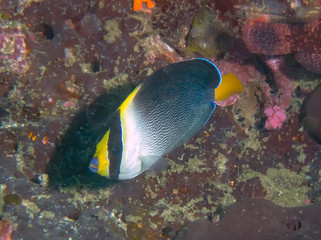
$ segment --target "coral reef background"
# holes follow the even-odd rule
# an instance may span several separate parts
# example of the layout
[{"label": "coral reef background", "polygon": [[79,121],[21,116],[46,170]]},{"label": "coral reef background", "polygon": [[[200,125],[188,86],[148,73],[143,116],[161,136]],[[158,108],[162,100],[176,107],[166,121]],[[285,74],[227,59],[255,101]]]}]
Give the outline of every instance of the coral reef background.
[{"label": "coral reef background", "polygon": [[[154,0],[152,5],[143,1],[134,1],[143,5],[141,10],[133,11],[133,2],[126,0],[63,1],[37,0],[23,1],[0,1],[0,183],[0,239],[172,239],[186,223],[194,230],[193,221],[203,218],[204,229],[211,229],[221,222],[220,235],[237,224],[233,218],[233,210],[237,213],[238,203],[244,200],[242,207],[261,206],[257,199],[267,199],[278,217],[276,222],[286,227],[287,231],[275,231],[282,236],[299,236],[303,230],[307,237],[318,221],[311,212],[320,210],[321,188],[320,107],[320,62],[321,44],[315,36],[320,36],[320,1],[294,1],[276,0],[270,1],[232,0],[201,1],[179,0]],[[143,174],[129,181],[111,181],[89,172],[88,165],[96,144],[104,134],[109,114],[116,109],[136,85],[162,66],[191,57],[205,57],[212,60],[224,74],[230,72],[238,76],[244,87],[244,93],[226,102],[219,103],[213,115],[197,135],[183,146],[167,156],[170,168],[158,175]],[[286,41],[277,36],[285,36],[292,41],[283,52],[256,51],[268,45],[280,50]],[[290,29],[306,29],[295,34]],[[280,214],[281,208],[286,209],[287,216]],[[273,37],[267,39],[265,33],[274,33]],[[238,227],[234,231],[245,231],[246,227]],[[304,212],[300,215],[294,210],[298,208]],[[242,221],[248,228],[253,223]],[[184,236],[184,228],[177,236]],[[314,239],[320,239],[320,235],[313,235]],[[257,36],[258,28],[263,35]]]}]

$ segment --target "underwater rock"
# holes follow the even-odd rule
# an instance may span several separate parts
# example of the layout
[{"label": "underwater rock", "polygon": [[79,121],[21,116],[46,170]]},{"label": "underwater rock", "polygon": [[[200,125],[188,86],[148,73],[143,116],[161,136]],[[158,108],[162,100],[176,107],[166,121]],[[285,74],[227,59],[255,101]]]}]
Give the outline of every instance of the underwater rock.
[{"label": "underwater rock", "polygon": [[10,240],[11,238],[12,226],[9,222],[10,221],[4,220],[0,220],[0,240]]},{"label": "underwater rock", "polygon": [[3,200],[5,204],[18,205],[20,205],[22,201],[21,196],[18,194],[6,194],[8,195],[4,195]]},{"label": "underwater rock", "polygon": [[55,35],[54,31],[52,27],[46,23],[43,23],[36,25],[33,31],[33,33],[32,37],[34,37],[33,40],[37,42],[43,42],[47,40],[51,40],[53,39]]},{"label": "underwater rock", "polygon": [[250,52],[257,54],[262,54],[271,56],[274,55],[281,55],[295,53],[295,57],[300,64],[308,70],[317,73],[321,73],[321,58],[319,57],[321,53],[321,44],[319,39],[321,34],[321,19],[318,19],[308,24],[304,23],[289,24],[270,22],[273,20],[268,16],[264,16],[259,18],[254,18],[245,23],[242,30],[243,36],[243,40]]},{"label": "underwater rock", "polygon": [[[179,52],[184,52],[186,47],[186,40],[195,14],[201,6],[200,1],[183,0],[169,1],[158,0],[154,2],[156,6],[153,10],[152,18],[148,23],[152,22],[153,28],[158,30],[155,32],[160,35],[163,41]],[[145,14],[143,19],[148,19]]]},{"label": "underwater rock", "polygon": [[218,14],[206,8],[201,8],[196,14],[194,18],[187,42],[186,55],[189,56],[193,56],[199,54],[204,57],[210,58],[214,58],[219,54],[225,52],[228,48],[230,40],[234,32],[229,32],[227,26],[224,25],[222,21],[218,19]]},{"label": "underwater rock", "polygon": [[227,209],[226,214],[217,224],[207,220],[200,220],[187,224],[178,234],[174,239],[178,240],[182,239],[187,240],[201,239],[206,240],[214,239],[216,240],[231,239],[235,240],[240,239],[272,239],[276,240],[287,239],[310,239],[315,240],[320,239],[320,233],[319,228],[321,221],[319,214],[321,208],[321,204],[312,204],[307,206],[291,208],[285,208],[275,205],[267,200],[259,199],[246,199],[231,206]]},{"label": "underwater rock", "polygon": [[[238,35],[233,48],[232,60],[219,58],[214,60],[222,73],[234,72],[245,84],[244,93],[233,107],[218,108],[208,122],[191,141],[169,155],[169,169],[158,176],[140,175],[135,180],[120,182],[108,181],[89,172],[88,165],[96,144],[97,134],[104,134],[106,118],[126,97],[136,85],[153,72],[173,61],[179,61],[184,50],[187,36],[192,20],[199,8],[209,4],[202,1],[180,0],[154,0],[155,6],[150,13],[132,11],[133,3],[126,0],[94,1],[0,1],[1,18],[9,23],[21,23],[27,49],[26,58],[31,66],[24,74],[2,72],[0,82],[0,113],[1,121],[0,136],[4,143],[0,145],[0,196],[18,194],[23,202],[18,205],[4,203],[1,196],[0,228],[4,222],[5,233],[10,233],[12,227],[11,239],[170,239],[185,224],[216,212],[218,206],[226,208],[234,202],[247,197],[268,197],[287,206],[303,203],[312,190],[311,202],[320,202],[319,170],[321,166],[321,148],[305,132],[301,132],[296,112],[289,115],[289,119],[279,131],[262,131],[262,116],[266,101],[275,94],[267,94],[273,85],[266,81],[268,77],[243,45],[242,52]],[[213,12],[220,11],[219,18],[225,25],[227,17],[242,25],[245,14],[241,16],[240,12],[248,12],[253,2],[238,0],[239,8],[233,10],[234,1],[217,0]],[[308,74],[304,81],[308,83],[315,80]],[[113,37],[111,43],[104,40],[105,35]],[[230,220],[228,232],[235,225]],[[119,31],[113,32],[114,26],[119,26]],[[280,162],[285,167],[275,169]],[[9,28],[4,33],[16,30]],[[229,26],[240,27],[229,22]],[[218,6],[219,2],[228,6]]]},{"label": "underwater rock", "polygon": [[14,24],[8,24],[0,25],[0,58],[3,64],[0,68],[1,73],[5,71],[14,73],[21,74],[25,73],[29,68],[29,63],[27,59],[27,49],[25,41],[25,34],[21,31],[21,27],[19,23],[15,22]]},{"label": "underwater rock", "polygon": [[295,54],[295,58],[303,67],[312,72],[319,73],[321,73],[321,50],[320,50],[316,52],[299,52]]},{"label": "underwater rock", "polygon": [[272,72],[274,76],[274,80],[278,87],[280,93],[272,94],[270,92],[266,92],[265,95],[266,100],[265,105],[265,109],[264,113],[266,114],[267,118],[265,124],[265,128],[269,130],[274,130],[281,127],[283,122],[287,119],[286,111],[290,106],[295,87],[291,79],[288,75],[285,65],[285,61],[284,56],[278,56],[272,57],[264,58],[265,62]]},{"label": "underwater rock", "polygon": [[306,100],[302,108],[302,116],[301,114],[302,123],[304,127],[309,134],[314,140],[320,144],[321,144],[321,110],[320,106],[321,98],[321,84],[319,84]]}]

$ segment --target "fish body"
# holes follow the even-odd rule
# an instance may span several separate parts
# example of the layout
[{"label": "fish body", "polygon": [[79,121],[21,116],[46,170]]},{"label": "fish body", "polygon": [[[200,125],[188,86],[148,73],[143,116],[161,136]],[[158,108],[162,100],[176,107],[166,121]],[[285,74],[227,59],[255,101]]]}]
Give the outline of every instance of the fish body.
[{"label": "fish body", "polygon": [[157,71],[135,88],[135,89],[125,100],[113,115],[110,121],[108,130],[102,140],[98,143],[95,155],[91,161],[89,168],[92,172],[96,172],[101,175],[114,179],[129,179],[134,177],[152,167],[156,168],[163,165],[165,161],[163,156],[169,153],[193,137],[208,120],[215,108],[215,91],[221,83],[222,79],[221,75],[217,67],[211,61],[204,59],[195,59],[171,64]]}]

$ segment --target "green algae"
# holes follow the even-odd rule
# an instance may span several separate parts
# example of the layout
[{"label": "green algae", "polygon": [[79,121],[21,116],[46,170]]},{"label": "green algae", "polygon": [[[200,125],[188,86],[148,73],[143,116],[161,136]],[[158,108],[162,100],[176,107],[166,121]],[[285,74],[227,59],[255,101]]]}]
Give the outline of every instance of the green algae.
[{"label": "green algae", "polygon": [[306,159],[306,154],[304,152],[304,146],[302,145],[292,145],[292,149],[293,147],[297,152],[298,153],[297,157],[297,161],[300,163],[304,163]]},{"label": "green algae", "polygon": [[191,56],[200,54],[205,57],[209,58],[213,58],[219,54],[225,52],[228,46],[230,39],[234,32],[228,30],[228,27],[221,22],[218,18],[218,13],[214,12],[209,9],[205,7],[200,9],[196,14],[194,18],[187,42],[187,46],[185,52],[187,56]]},{"label": "green algae", "polygon": [[16,205],[20,205],[22,203],[22,199],[20,195],[18,194],[7,194],[3,196],[3,200],[4,204],[9,205],[7,204]]},{"label": "green algae", "polygon": [[31,201],[24,199],[23,201],[22,199],[22,204],[25,208],[26,213],[29,215],[29,218],[34,219],[41,211],[39,207],[38,208],[37,204]]},{"label": "green algae", "polygon": [[304,201],[308,198],[308,194],[309,188],[306,184],[307,178],[305,174],[308,170],[307,167],[303,168],[300,172],[297,173],[287,169],[280,163],[277,168],[269,168],[265,174],[260,173],[248,168],[247,166],[242,166],[243,173],[238,177],[238,182],[245,182],[251,179],[255,178],[259,178],[260,182],[262,186],[266,192],[266,198],[272,201],[278,205],[286,207],[293,207],[300,206],[304,205]]},{"label": "green algae", "polygon": [[191,199],[190,201],[183,203],[177,204],[173,204],[169,203],[164,199],[163,198],[159,200],[158,201],[155,205],[157,207],[164,210],[160,210],[161,214],[159,215],[167,222],[172,222],[170,223],[179,222],[183,223],[185,219],[187,219],[191,221],[195,220],[195,216],[194,218],[193,215],[198,212],[201,212],[201,210],[197,209],[196,204],[197,204],[203,201],[203,197],[198,197],[200,198]]},{"label": "green algae", "polygon": [[2,214],[3,210],[3,205],[4,207],[5,203],[3,199],[4,194],[4,190],[5,190],[7,186],[4,184],[0,184],[0,214]]},{"label": "green algae", "polygon": [[207,161],[206,163],[205,159],[202,159],[197,156],[191,158],[190,157],[185,165],[184,170],[189,173],[199,173],[206,172],[210,171],[210,169],[207,165]]},{"label": "green algae", "polygon": [[218,167],[217,168],[217,173],[216,171],[217,176],[220,176],[225,173],[227,169],[226,164],[228,162],[228,158],[224,155],[220,153],[218,153],[218,155],[216,159],[215,158],[214,166]]},{"label": "green algae", "polygon": [[109,92],[112,90],[121,86],[128,86],[128,82],[129,76],[127,75],[129,74],[121,73],[110,79],[106,80],[103,81],[104,86],[108,93]]},{"label": "green algae", "polygon": [[39,218],[51,219],[55,218],[55,213],[51,211],[47,211],[45,210],[41,212],[39,216]]},{"label": "green algae", "polygon": [[108,33],[104,35],[104,41],[107,43],[113,43],[117,41],[121,37],[121,33],[122,33],[119,26],[119,19],[113,19],[105,22],[104,28],[107,32]]}]

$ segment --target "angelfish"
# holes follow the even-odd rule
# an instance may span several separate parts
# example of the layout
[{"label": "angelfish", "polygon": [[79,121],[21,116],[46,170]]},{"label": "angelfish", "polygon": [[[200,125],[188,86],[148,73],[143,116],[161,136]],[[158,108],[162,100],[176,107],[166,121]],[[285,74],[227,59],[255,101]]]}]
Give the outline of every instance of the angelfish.
[{"label": "angelfish", "polygon": [[166,165],[166,161],[163,157],[189,140],[203,127],[212,114],[216,106],[214,102],[223,100],[234,94],[241,92],[243,88],[240,82],[235,75],[230,73],[221,77],[220,71],[211,61],[201,58],[189,60],[171,64],[155,72],[133,90],[111,117],[108,130],[97,146],[96,151],[89,165],[90,171],[112,179],[131,179],[149,169],[156,169]]}]

